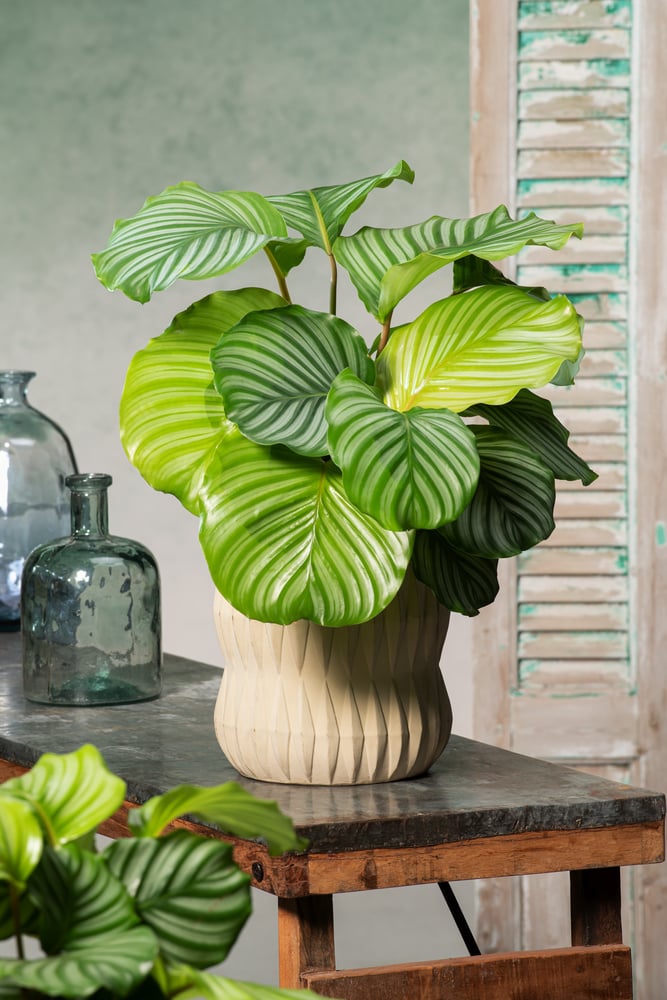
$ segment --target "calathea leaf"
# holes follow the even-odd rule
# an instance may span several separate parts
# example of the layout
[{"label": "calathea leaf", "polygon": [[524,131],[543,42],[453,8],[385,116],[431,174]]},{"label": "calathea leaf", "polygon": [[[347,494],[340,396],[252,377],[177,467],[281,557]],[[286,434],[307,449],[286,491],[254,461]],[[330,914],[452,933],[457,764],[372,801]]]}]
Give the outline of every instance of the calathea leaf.
[{"label": "calathea leaf", "polygon": [[223,596],[247,617],[285,624],[304,617],[324,625],[356,624],[376,616],[397,593],[411,556],[412,534],[389,531],[351,505],[343,487],[341,472],[332,462],[298,456],[286,450],[255,445],[237,431],[229,437],[207,469],[202,486],[203,514],[200,539],[214,583]]},{"label": "calathea leaf", "polygon": [[381,400],[379,390],[364,384],[348,369],[334,380],[328,398],[326,412],[329,429],[329,445],[333,459],[342,470],[344,487],[351,501],[385,527],[395,530],[414,528],[432,528],[456,518],[471,499],[476,487],[479,470],[479,459],[473,434],[457,415],[448,410],[414,408],[404,413],[389,408]]},{"label": "calathea leaf", "polygon": [[394,409],[407,410],[414,406],[446,408],[459,412],[476,403],[502,404],[512,398],[521,388],[545,385],[558,370],[563,360],[575,360],[581,347],[579,320],[572,304],[563,295],[543,303],[517,288],[487,286],[441,300],[431,305],[413,322],[395,330],[377,361],[377,378],[384,391],[385,402]]},{"label": "calathea leaf", "polygon": [[442,536],[451,546],[464,552],[490,559],[513,556],[532,547],[550,535],[554,528],[553,509],[555,498],[554,476],[551,471],[529,447],[502,431],[486,427],[471,427],[474,432],[480,457],[480,474],[477,489],[471,502],[457,519],[439,529]]},{"label": "calathea leaf", "polygon": [[70,842],[93,830],[116,811],[123,802],[125,793],[125,782],[108,770],[102,756],[94,746],[88,744],[69,754],[44,754],[27,774],[8,780],[3,787],[6,793],[35,804],[50,844]]},{"label": "calathea leaf", "polygon": [[499,589],[496,559],[489,559],[459,551],[449,544],[440,531],[419,531],[416,535],[412,561],[412,567],[417,578],[432,589],[439,601],[452,612],[457,612],[470,617],[478,615],[480,608],[489,605],[494,601]]},{"label": "calathea leaf", "polygon": [[403,160],[384,173],[339,185],[313,188],[284,195],[272,195],[267,197],[267,201],[280,211],[288,225],[295,229],[306,238],[308,245],[318,246],[329,254],[333,241],[337,238],[351,214],[359,208],[374,189],[388,186],[395,180],[403,180],[412,183],[415,173]]},{"label": "calathea leaf", "polygon": [[487,285],[507,285],[520,288],[524,291],[543,301],[549,301],[552,297],[545,288],[540,286],[520,286],[509,278],[505,276],[501,270],[486,260],[472,254],[455,260],[453,266],[453,293],[460,293],[476,287]]},{"label": "calathea leaf", "polygon": [[572,481],[580,480],[585,487],[597,479],[597,474],[568,447],[569,432],[555,416],[550,402],[525,389],[508,402],[500,406],[481,404],[471,407],[467,414],[483,417],[492,426],[504,431],[529,446],[551,470],[557,479]]},{"label": "calathea leaf", "polygon": [[114,227],[106,249],[92,256],[98,278],[109,289],[121,289],[129,298],[142,302],[148,301],[153,293],[166,288],[179,278],[198,279],[210,278],[234,269],[277,237],[288,237],[285,223],[281,213],[259,194],[239,191],[209,192],[193,182],[182,182],[149,199],[133,217],[119,220]]},{"label": "calathea leaf", "polygon": [[280,296],[264,289],[248,288],[240,290],[216,292],[200,300],[176,316],[167,330],[134,356],[128,369],[120,406],[121,440],[130,460],[154,489],[174,494],[191,513],[198,514],[198,492],[200,480],[207,463],[232,425],[226,418],[222,401],[214,385],[210,354],[222,335],[253,310],[273,308],[285,302]]},{"label": "calathea leaf", "polygon": [[163,957],[175,962],[185,962],[203,969],[223,961],[251,912],[249,877],[242,873],[232,858],[232,845],[183,831],[178,831],[165,837],[116,841],[107,848],[105,856],[110,872],[126,887],[143,922],[153,930]]},{"label": "calathea leaf", "polygon": [[26,801],[14,797],[0,785],[0,883],[7,882],[18,890],[22,890],[28,877],[39,862],[43,846],[43,833],[33,807]]},{"label": "calathea leaf", "polygon": [[290,851],[304,850],[306,842],[296,834],[291,820],[281,812],[275,802],[257,798],[232,781],[222,785],[204,788],[190,785],[180,785],[161,795],[152,797],[141,806],[129,812],[128,823],[134,835],[140,837],[158,837],[167,825],[177,818],[186,815],[194,815],[206,822],[213,822],[222,831],[245,839],[260,840],[266,843],[271,855],[278,855]]},{"label": "calathea leaf", "polygon": [[468,219],[451,219],[435,216],[421,224],[398,229],[376,229],[367,227],[348,237],[339,237],[333,248],[336,260],[346,269],[368,311],[382,322],[389,316],[397,304],[424,279],[448,263],[471,254],[487,260],[499,260],[516,253],[525,246],[531,244],[560,249],[572,235],[582,237],[582,224],[561,225],[542,219],[531,213],[521,220],[512,220],[504,206],[500,206],[494,211]]},{"label": "calathea leaf", "polygon": [[264,250],[272,261],[273,265],[284,276],[301,263],[310,245],[308,239],[286,237],[279,240],[269,242]]},{"label": "calathea leaf", "polygon": [[332,315],[313,311],[299,306],[284,307],[249,314],[223,336],[211,356],[217,386],[228,416],[249,439],[261,444],[283,444],[299,454],[315,456],[327,455],[327,426],[324,414],[325,401],[332,382],[341,370],[350,368],[365,382],[374,382],[375,365],[368,355],[364,340],[348,323]]},{"label": "calathea leaf", "polygon": [[165,969],[162,982],[164,995],[177,997],[181,1000],[317,1000],[316,996],[311,990],[293,990],[233,980],[181,966],[170,965]]}]

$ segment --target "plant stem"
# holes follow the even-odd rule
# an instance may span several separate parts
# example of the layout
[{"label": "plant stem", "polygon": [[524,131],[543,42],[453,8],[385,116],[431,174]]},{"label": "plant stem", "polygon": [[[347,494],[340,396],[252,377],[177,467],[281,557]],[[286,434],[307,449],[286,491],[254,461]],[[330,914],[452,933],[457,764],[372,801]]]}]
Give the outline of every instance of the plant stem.
[{"label": "plant stem", "polygon": [[264,250],[268,258],[277,280],[280,293],[289,305],[292,303],[291,297],[287,285],[285,276],[282,272],[274,256],[266,246]]},{"label": "plant stem", "polygon": [[21,931],[20,912],[20,898],[15,885],[9,883],[9,889],[10,901],[15,940],[16,940],[17,955],[19,959],[23,960],[25,956]]},{"label": "plant stem", "polygon": [[378,357],[386,345],[389,337],[391,322],[393,311],[390,311],[383,324],[376,354],[376,357]]},{"label": "plant stem", "polygon": [[332,315],[336,315],[337,299],[337,266],[335,258],[332,253],[329,253],[329,257],[331,272],[331,276],[329,300],[329,311]]}]

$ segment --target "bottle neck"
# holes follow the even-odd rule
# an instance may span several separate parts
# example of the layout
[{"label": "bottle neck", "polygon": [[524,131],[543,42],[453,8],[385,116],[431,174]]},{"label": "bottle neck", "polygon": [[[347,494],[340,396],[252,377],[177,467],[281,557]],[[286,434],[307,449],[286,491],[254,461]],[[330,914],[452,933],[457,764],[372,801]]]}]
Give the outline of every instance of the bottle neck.
[{"label": "bottle neck", "polygon": [[34,372],[22,371],[0,371],[0,406],[18,406],[25,405],[27,401],[27,388],[29,383],[35,374]]},{"label": "bottle neck", "polygon": [[111,476],[100,474],[80,474],[67,477],[66,482],[71,491],[71,532],[74,537],[101,538],[108,536],[108,499],[107,490],[112,481]]}]

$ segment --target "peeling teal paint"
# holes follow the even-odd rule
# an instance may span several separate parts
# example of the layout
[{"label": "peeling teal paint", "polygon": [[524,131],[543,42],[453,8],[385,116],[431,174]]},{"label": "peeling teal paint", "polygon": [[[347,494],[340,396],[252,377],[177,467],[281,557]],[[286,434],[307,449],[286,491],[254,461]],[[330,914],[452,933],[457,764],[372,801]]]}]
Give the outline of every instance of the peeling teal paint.
[{"label": "peeling teal paint", "polygon": [[569,693],[553,692],[548,695],[551,699],[557,700],[591,698],[597,698],[601,696],[601,692],[577,692]]},{"label": "peeling teal paint", "polygon": [[616,561],[616,565],[621,573],[625,575],[628,571],[628,555],[627,551],[623,551],[618,554]]},{"label": "peeling teal paint", "polygon": [[[545,15],[549,15],[553,13],[558,13],[558,7],[555,7],[553,0],[523,0],[519,4],[519,13],[520,17],[525,17]],[[606,13],[610,15],[620,14],[628,10],[630,6],[630,0],[603,0],[603,6]]]},{"label": "peeling teal paint", "polygon": [[656,527],[656,544],[660,547],[664,546],[667,542],[667,534],[665,524],[664,522],[657,522]]},{"label": "peeling teal paint", "polygon": [[525,49],[529,48],[542,41],[546,41],[551,42],[556,34],[566,43],[570,42],[575,45],[585,44],[591,39],[592,31],[587,31],[568,29],[564,29],[556,31],[550,30],[522,31],[519,34],[519,54]]}]

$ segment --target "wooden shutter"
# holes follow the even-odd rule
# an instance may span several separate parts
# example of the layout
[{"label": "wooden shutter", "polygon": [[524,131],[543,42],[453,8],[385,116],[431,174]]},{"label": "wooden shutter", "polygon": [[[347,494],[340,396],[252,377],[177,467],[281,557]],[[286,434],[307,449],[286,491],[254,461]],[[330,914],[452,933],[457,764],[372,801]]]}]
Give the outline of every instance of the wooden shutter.
[{"label": "wooden shutter", "polygon": [[[584,342],[587,352],[575,387],[543,391],[572,432],[571,443],[600,473],[593,487],[562,483],[558,493],[556,532],[542,545],[502,568],[501,597],[477,619],[474,638],[476,738],[662,790],[667,772],[667,734],[664,723],[667,650],[667,551],[665,527],[667,500],[667,303],[661,279],[667,217],[667,108],[661,70],[667,55],[667,4],[658,0],[473,0],[471,74],[472,212],[487,211],[502,201],[518,216],[532,210],[555,221],[583,220],[586,235],[557,254],[543,248],[525,248],[510,273],[521,282],[568,293],[586,320]],[[479,932],[483,950],[567,944],[567,889],[564,877],[544,877],[479,886]],[[639,1000],[653,1000],[662,995],[667,879],[663,867],[626,876],[627,932],[633,941]]]}]

